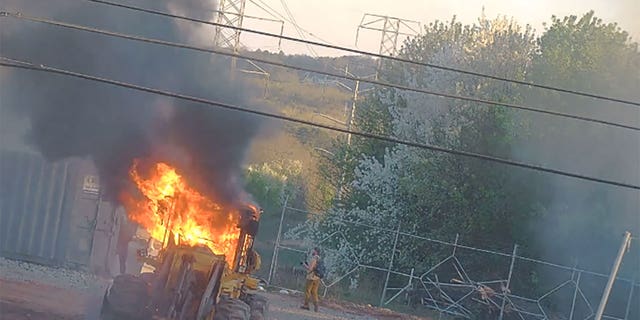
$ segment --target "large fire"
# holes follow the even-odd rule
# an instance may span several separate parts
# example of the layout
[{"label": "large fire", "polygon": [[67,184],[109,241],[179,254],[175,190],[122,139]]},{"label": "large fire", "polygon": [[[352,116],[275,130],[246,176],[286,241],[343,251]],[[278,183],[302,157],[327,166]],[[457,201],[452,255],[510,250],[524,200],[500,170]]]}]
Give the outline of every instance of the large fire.
[{"label": "large fire", "polygon": [[208,246],[215,254],[225,254],[228,262],[232,262],[240,231],[237,227],[239,215],[235,209],[226,208],[213,200],[204,196],[190,186],[184,178],[171,166],[160,161],[151,167],[150,174],[142,176],[138,167],[139,161],[135,161],[129,172],[131,178],[144,197],[137,197],[127,194],[122,195],[129,218],[138,223],[149,232],[152,238],[167,244],[171,233],[175,243],[193,245],[202,244]]}]

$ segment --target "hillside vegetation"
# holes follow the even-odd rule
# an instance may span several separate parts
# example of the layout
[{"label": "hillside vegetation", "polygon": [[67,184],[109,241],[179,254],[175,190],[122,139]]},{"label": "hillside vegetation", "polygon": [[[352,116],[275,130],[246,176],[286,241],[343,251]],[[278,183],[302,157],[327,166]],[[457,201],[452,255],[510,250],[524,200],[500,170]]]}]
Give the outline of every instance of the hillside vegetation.
[{"label": "hillside vegetation", "polygon": [[[294,206],[324,209],[325,215],[304,220],[287,237],[313,245],[339,229],[345,236],[323,242],[333,274],[343,274],[353,267],[354,251],[359,262],[386,268],[391,255],[393,239],[384,228],[399,228],[438,239],[451,240],[457,233],[466,245],[509,253],[517,242],[523,255],[573,266],[578,260],[581,267],[607,273],[624,230],[640,233],[638,210],[640,198],[637,191],[448,154],[355,137],[351,145],[344,144],[344,137],[319,130],[287,124],[253,149],[251,163],[291,160],[300,162],[300,166],[286,165],[280,169],[289,179],[283,184],[294,196]],[[640,181],[638,137],[635,131],[485,104],[443,98],[412,92],[378,87],[359,101],[355,122],[356,129],[412,141],[503,158],[604,179],[630,183]],[[603,22],[592,11],[581,16],[553,17],[541,34],[535,34],[531,28],[505,18],[489,19],[482,17],[469,26],[455,21],[430,23],[420,35],[406,42],[399,54],[403,58],[521,80],[638,101],[640,97],[640,52],[636,43],[614,23]],[[566,94],[452,72],[386,62],[379,76],[385,81],[447,93],[545,109],[636,126],[640,125],[638,110],[627,105]],[[314,115],[319,112],[345,120],[344,103],[349,101],[349,93],[339,88],[305,84],[303,73],[273,70],[273,83],[261,102],[285,114],[321,122],[326,119]],[[407,273],[414,268],[418,274],[450,254],[419,241],[405,241],[394,261],[394,268]],[[527,296],[537,296],[552,284],[550,271],[528,264],[519,268],[511,289]],[[466,262],[478,278],[496,278],[505,271],[491,258],[471,258]],[[343,68],[346,58],[330,60],[269,55],[292,64],[303,63],[323,69]],[[357,272],[350,276],[352,290],[360,283],[378,283],[379,275]],[[638,261],[634,250],[621,274],[632,277]],[[345,219],[377,226],[381,231],[343,223]],[[359,59],[352,64],[373,66],[375,62]],[[334,197],[338,185],[344,188],[342,198]],[[319,156],[316,147],[327,149],[328,153]],[[286,171],[293,168],[301,168],[289,175]],[[593,295],[602,289],[591,287]]]}]

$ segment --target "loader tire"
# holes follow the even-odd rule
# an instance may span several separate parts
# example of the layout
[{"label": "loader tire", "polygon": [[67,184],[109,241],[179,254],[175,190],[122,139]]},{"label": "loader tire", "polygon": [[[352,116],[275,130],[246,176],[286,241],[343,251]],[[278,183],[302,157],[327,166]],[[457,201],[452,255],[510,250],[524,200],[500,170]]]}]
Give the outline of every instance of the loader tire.
[{"label": "loader tire", "polygon": [[215,312],[213,320],[250,320],[250,309],[249,305],[242,301],[238,299],[229,298],[223,296],[217,304],[215,308]]},{"label": "loader tire", "polygon": [[99,320],[117,320],[119,316],[116,312],[114,312],[109,304],[107,297],[107,293],[105,291],[105,294],[103,298],[102,305],[100,311],[100,315]]},{"label": "loader tire", "polygon": [[112,319],[133,320],[144,320],[151,319],[151,313],[148,307],[149,301],[148,291],[146,282],[138,277],[131,275],[119,275],[114,280],[113,284],[105,294],[101,312],[101,319],[108,320]]},{"label": "loader tire", "polygon": [[268,302],[267,298],[261,295],[252,294],[247,297],[247,302],[250,307],[250,320],[264,320],[268,318]]}]

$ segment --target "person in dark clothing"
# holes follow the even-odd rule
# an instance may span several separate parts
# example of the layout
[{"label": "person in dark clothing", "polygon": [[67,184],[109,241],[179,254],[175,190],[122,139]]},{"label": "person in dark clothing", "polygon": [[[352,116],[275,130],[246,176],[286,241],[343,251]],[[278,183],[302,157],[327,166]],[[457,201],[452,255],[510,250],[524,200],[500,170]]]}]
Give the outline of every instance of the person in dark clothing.
[{"label": "person in dark clothing", "polygon": [[128,221],[128,220],[125,216],[121,222],[116,250],[117,256],[118,254],[119,260],[120,274],[126,274],[126,262],[128,255],[128,249],[129,243],[132,239],[136,232],[137,226],[133,223]]}]

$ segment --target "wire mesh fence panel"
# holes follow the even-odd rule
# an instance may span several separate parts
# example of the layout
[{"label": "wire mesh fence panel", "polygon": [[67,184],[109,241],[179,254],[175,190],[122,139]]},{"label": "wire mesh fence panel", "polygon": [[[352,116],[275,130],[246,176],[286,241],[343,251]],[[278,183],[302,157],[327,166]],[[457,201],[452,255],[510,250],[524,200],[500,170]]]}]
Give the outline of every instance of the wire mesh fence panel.
[{"label": "wire mesh fence panel", "polygon": [[[414,228],[405,228],[401,225],[378,225],[345,219],[323,231],[321,237],[309,235],[302,224],[316,223],[321,214],[285,206],[281,213],[281,226],[271,253],[272,258],[268,274],[270,285],[299,291],[303,290],[307,270],[301,265],[312,246],[320,247],[329,271],[321,283],[321,294],[358,303],[378,305],[416,314],[434,314],[442,318],[522,320],[535,319],[593,319],[597,307],[602,297],[608,274],[582,269],[576,263],[572,266],[530,258],[517,245],[493,244],[490,249],[474,247],[457,236],[444,240],[414,233]],[[603,319],[638,319],[640,290],[640,283],[620,276],[614,284]],[[638,273],[630,269],[631,262],[621,269],[624,276]],[[630,257],[638,256],[636,251]]]}]

